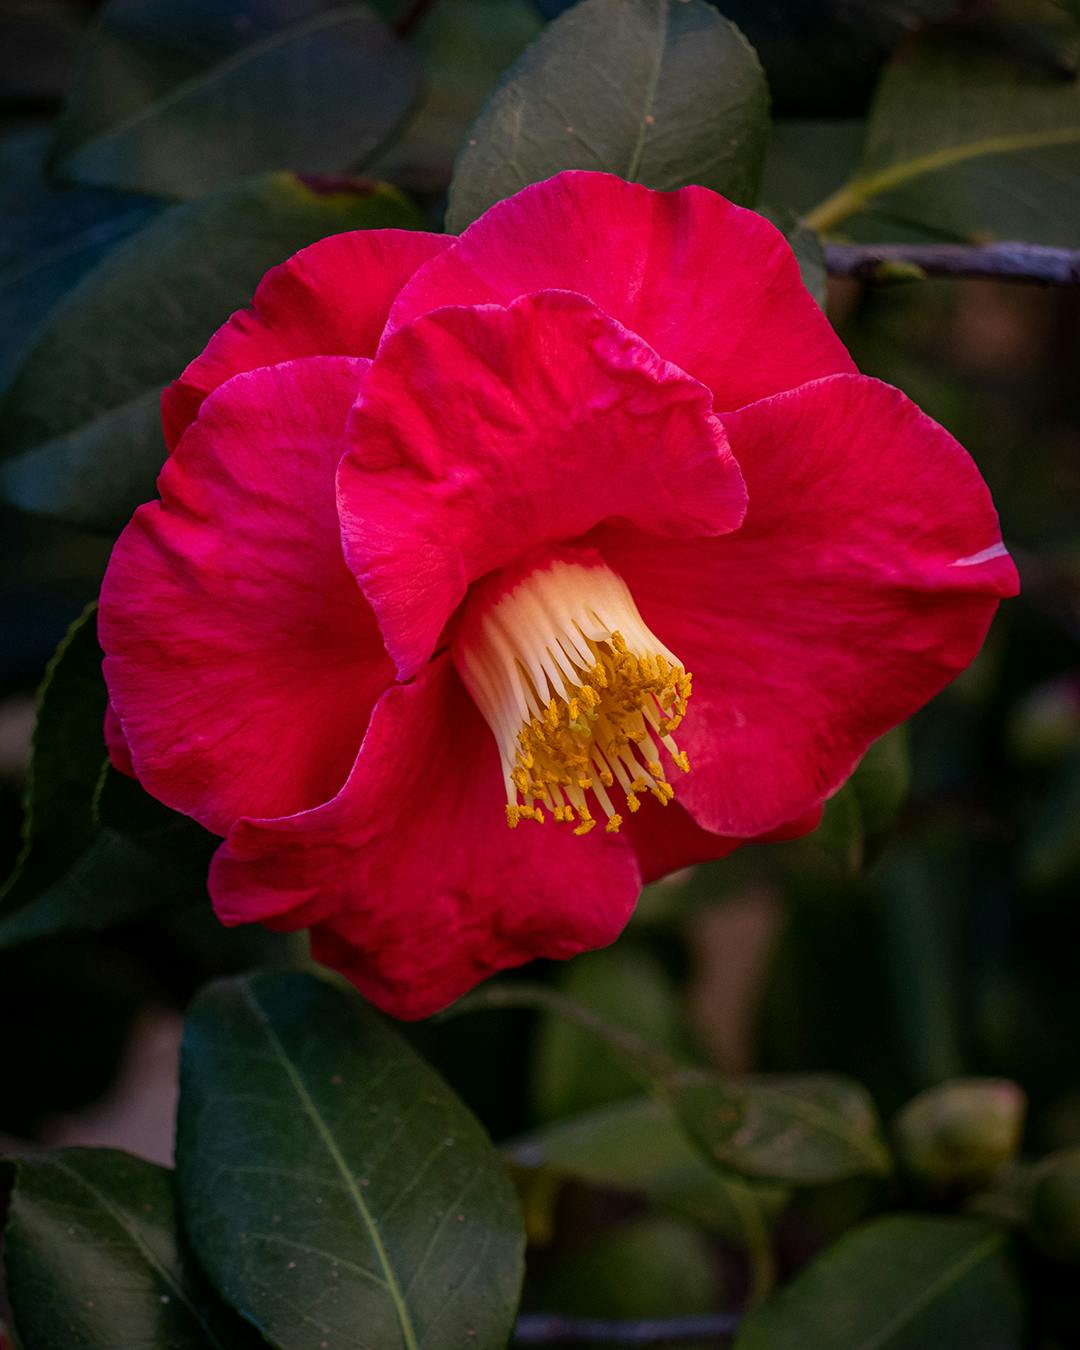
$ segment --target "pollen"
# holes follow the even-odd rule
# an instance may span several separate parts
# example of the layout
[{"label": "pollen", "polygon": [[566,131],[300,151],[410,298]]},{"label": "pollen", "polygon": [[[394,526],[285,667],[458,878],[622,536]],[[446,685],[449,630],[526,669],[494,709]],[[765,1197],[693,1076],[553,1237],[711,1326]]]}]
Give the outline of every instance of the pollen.
[{"label": "pollen", "polygon": [[508,581],[494,582],[473,596],[454,644],[454,658],[468,690],[491,728],[499,749],[506,789],[506,822],[512,830],[524,821],[543,823],[548,817],[582,837],[602,822],[607,833],[617,833],[627,816],[638,812],[649,794],[663,807],[676,795],[661,754],[681,773],[690,772],[689,758],[671,735],[682,722],[691,693],[691,677],[678,658],[661,643],[646,625],[625,582],[593,551],[563,550]]}]

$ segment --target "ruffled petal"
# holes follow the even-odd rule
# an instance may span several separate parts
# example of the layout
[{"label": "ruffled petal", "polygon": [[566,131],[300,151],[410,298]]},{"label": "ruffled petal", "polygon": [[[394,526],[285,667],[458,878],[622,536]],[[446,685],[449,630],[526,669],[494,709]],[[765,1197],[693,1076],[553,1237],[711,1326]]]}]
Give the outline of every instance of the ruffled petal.
[{"label": "ruffled petal", "polygon": [[412,684],[391,687],[377,706],[354,770],[338,797],[312,811],[280,820],[238,821],[215,857],[209,882],[218,914],[226,923],[273,920],[282,927],[294,916],[325,915],[311,935],[314,956],[345,974],[370,1000],[394,1016],[417,1019],[435,1012],[496,971],[539,957],[562,958],[611,943],[626,923],[641,887],[634,854],[620,837],[597,832],[582,839],[549,823],[506,828],[503,784],[493,737],[462,685],[447,655],[428,665]]},{"label": "ruffled petal", "polygon": [[372,705],[392,674],[373,617],[341,555],[333,479],[343,446],[345,419],[367,361],[341,357],[318,357],[236,376],[213,395],[159,476],[161,500],[141,507],[116,544],[103,585],[99,622],[109,694],[140,782],[155,796],[222,835],[241,814],[278,815],[308,807],[333,795],[345,780],[360,743]]},{"label": "ruffled petal", "polygon": [[972,460],[957,442],[898,391],[868,377],[836,376],[754,405],[722,419],[748,486],[749,509],[742,529],[721,539],[672,541],[660,547],[635,531],[597,531],[596,546],[627,582],[646,622],[694,674],[693,697],[678,736],[693,769],[678,785],[678,799],[704,828],[727,835],[758,836],[807,811],[843,782],[871,742],[923,705],[975,658],[1000,599],[1017,591],[1016,571],[1004,548],[990,495]]},{"label": "ruffled petal", "polygon": [[576,537],[606,518],[619,517],[660,535],[712,535],[738,527],[745,508],[744,486],[705,389],[583,298],[560,291],[523,297],[508,307],[449,308],[419,319],[384,345],[367,375],[350,426],[350,450],[339,470],[339,505],[346,556],[378,617],[386,645],[403,679],[415,673],[435,650],[445,625],[472,581],[538,547]]},{"label": "ruffled petal", "polygon": [[489,209],[448,249],[423,267],[403,289],[388,320],[387,335],[438,306],[509,302],[520,295],[545,288],[577,291],[642,337],[664,357],[710,387],[718,410],[731,409],[825,375],[854,371],[854,365],[817,304],[803,286],[795,256],[779,231],[766,219],[698,186],[663,194],[606,174],[570,171],[527,188]]},{"label": "ruffled petal", "polygon": [[209,393],[237,373],[298,358],[319,355],[373,356],[393,300],[414,271],[451,243],[449,237],[416,231],[388,229],[340,233],[312,244],[268,272],[258,286],[251,307],[236,312],[213,337],[206,348],[162,394],[162,415],[166,442],[171,452]]}]

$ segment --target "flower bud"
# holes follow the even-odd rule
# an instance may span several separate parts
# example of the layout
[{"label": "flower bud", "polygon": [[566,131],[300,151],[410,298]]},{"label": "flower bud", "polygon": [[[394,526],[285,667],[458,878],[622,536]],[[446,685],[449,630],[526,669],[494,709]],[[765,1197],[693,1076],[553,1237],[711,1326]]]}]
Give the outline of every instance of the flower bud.
[{"label": "flower bud", "polygon": [[1067,1264],[1080,1265],[1080,1148],[1072,1148],[1053,1155],[1039,1165],[1031,1194],[1028,1224],[1029,1235],[1037,1247],[1053,1259]]},{"label": "flower bud", "polygon": [[974,1190],[988,1183],[1017,1152],[1027,1103],[1021,1088],[1007,1080],[956,1078],[916,1095],[901,1111],[895,1122],[896,1147],[904,1171],[924,1189],[934,1194]]}]

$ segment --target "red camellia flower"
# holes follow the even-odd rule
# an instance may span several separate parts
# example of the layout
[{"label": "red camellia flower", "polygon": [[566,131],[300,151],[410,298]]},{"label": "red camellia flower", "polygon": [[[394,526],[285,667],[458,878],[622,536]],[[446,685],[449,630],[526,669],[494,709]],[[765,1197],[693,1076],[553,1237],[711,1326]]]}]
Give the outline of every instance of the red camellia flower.
[{"label": "red camellia flower", "polygon": [[768,221],[701,188],[659,194],[604,174],[564,173],[493,207],[459,238],[390,230],[341,234],[305,249],[265,277],[250,309],[234,315],[163,397],[168,457],[159,498],[138,511],[114,549],[100,606],[113,754],[154,795],[224,837],[210,871],[210,892],[223,922],[311,928],[313,952],[381,1007],[404,1018],[429,1015],[499,968],[606,945],[623,929],[643,882],[755,839],[805,833],[872,741],[921,706],[975,657],[998,603],[1017,588],[986,485],[961,445],[896,390],[860,374],[803,285],[791,249]]}]

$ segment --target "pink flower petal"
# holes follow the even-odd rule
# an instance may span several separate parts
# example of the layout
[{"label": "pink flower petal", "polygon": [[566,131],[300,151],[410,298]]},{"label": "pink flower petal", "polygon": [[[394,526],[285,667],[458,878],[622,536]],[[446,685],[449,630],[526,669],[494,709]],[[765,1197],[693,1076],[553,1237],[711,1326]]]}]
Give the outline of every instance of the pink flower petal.
[{"label": "pink flower petal", "polygon": [[312,934],[314,956],[344,973],[370,1000],[394,1016],[417,1019],[435,1012],[496,971],[539,957],[562,958],[612,942],[625,925],[641,887],[635,856],[620,837],[598,832],[581,839],[549,822],[506,828],[503,785],[494,740],[445,654],[429,664],[411,684],[390,687],[377,706],[353,772],[339,796],[314,810],[279,820],[242,820],[234,826],[211,866],[211,891],[219,916],[227,923],[274,920],[281,927],[325,915]]},{"label": "pink flower petal", "polygon": [[693,672],[695,689],[677,740],[688,752],[693,771],[677,784],[678,799],[704,828],[730,835],[757,836],[809,810],[844,781],[871,742],[923,705],[976,657],[1000,598],[1017,592],[1016,572],[1003,546],[988,490],[963,447],[897,390],[864,376],[835,376],[761,402],[722,419],[750,494],[746,521],[739,531],[719,539],[671,541],[659,547],[635,531],[599,530],[595,541],[610,565],[625,578],[647,623]]},{"label": "pink flower petal", "polygon": [[358,358],[318,357],[236,376],[213,395],[159,476],[161,501],[141,506],[114,549],[102,591],[99,625],[110,697],[140,781],[155,796],[222,835],[241,814],[276,815],[302,809],[334,795],[348,774],[375,700],[392,674],[370,611],[341,556],[333,480],[343,443],[345,419],[367,362]]},{"label": "pink flower petal", "polygon": [[520,298],[510,306],[438,310],[395,334],[372,365],[350,425],[351,449],[339,470],[339,503],[346,556],[378,617],[386,645],[403,679],[415,673],[436,648],[444,627],[472,581],[542,545],[574,538],[605,519],[618,516],[659,535],[714,535],[737,527],[745,510],[744,486],[704,387],[655,354],[644,342],[580,297],[557,291]]},{"label": "pink flower petal", "polygon": [[532,186],[491,208],[448,249],[423,267],[404,288],[391,312],[386,334],[440,306],[508,302],[525,293],[554,288],[580,292],[714,392],[717,409],[730,409],[825,375],[853,371],[855,367],[825,317],[803,285],[794,255],[778,230],[764,218],[698,186],[662,194],[606,174],[571,171]]},{"label": "pink flower petal", "polygon": [[236,312],[214,336],[206,348],[162,394],[162,414],[167,446],[172,451],[208,394],[234,374],[306,356],[323,355],[373,356],[391,305],[401,287],[416,270],[452,242],[448,237],[416,231],[387,229],[334,234],[303,249],[263,276],[250,307]]}]

